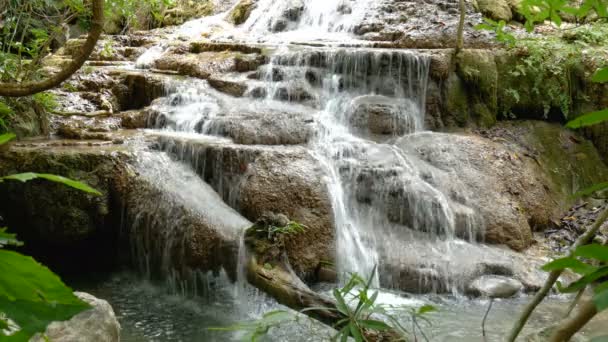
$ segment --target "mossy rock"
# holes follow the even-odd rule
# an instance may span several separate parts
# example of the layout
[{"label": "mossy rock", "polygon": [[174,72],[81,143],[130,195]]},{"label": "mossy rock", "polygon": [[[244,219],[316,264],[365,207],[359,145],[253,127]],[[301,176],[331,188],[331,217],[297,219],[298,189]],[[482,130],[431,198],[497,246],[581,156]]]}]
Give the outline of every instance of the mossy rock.
[{"label": "mossy rock", "polygon": [[477,8],[481,13],[490,18],[496,20],[503,20],[509,22],[513,17],[513,15],[510,4],[510,1],[504,0],[477,0]]},{"label": "mossy rock", "polygon": [[247,21],[252,12],[255,7],[255,2],[252,0],[241,0],[232,10],[229,15],[229,21],[236,25],[240,25]]}]

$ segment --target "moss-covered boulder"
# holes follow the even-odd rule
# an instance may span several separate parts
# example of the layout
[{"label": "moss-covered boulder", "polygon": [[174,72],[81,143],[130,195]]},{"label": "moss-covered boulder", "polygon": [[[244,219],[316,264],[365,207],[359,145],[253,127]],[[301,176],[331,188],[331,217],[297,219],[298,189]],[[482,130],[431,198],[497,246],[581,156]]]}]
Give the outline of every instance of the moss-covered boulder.
[{"label": "moss-covered boulder", "polygon": [[497,20],[503,20],[509,22],[513,18],[513,14],[508,0],[476,0],[479,11],[486,16],[492,19]]},{"label": "moss-covered boulder", "polygon": [[251,13],[255,7],[256,3],[254,0],[241,0],[232,10],[229,14],[228,20],[236,25],[243,24],[249,17]]}]

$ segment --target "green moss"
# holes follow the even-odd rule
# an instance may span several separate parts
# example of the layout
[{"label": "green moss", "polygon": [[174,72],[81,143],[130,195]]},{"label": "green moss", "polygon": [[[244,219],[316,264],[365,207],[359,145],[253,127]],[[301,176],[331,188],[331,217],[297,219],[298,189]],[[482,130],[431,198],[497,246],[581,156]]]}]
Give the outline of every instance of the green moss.
[{"label": "green moss", "polygon": [[572,132],[567,131],[557,125],[540,122],[528,122],[529,132],[526,138],[536,150],[540,152],[539,163],[547,172],[551,179],[554,189],[567,197],[577,191],[595,184],[608,180],[608,174],[606,166],[602,161],[597,151],[591,142],[575,136]]},{"label": "green moss", "polygon": [[454,122],[457,126],[463,126],[468,124],[470,120],[469,111],[469,103],[467,91],[462,80],[456,76],[451,76],[448,80],[446,104],[448,114],[453,118]]},{"label": "green moss", "polygon": [[230,21],[236,25],[243,24],[249,17],[254,7],[255,3],[250,0],[241,0],[234,8],[231,12],[229,16]]}]

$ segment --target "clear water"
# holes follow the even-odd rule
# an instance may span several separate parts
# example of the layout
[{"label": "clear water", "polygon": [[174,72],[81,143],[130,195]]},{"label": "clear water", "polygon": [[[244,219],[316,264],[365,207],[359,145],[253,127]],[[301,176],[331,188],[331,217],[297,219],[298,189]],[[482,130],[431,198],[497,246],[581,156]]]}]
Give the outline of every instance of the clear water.
[{"label": "clear water", "polygon": [[[243,331],[215,331],[208,328],[225,327],[259,318],[261,313],[279,309],[288,310],[251,289],[248,297],[239,297],[234,286],[219,278],[210,280],[208,295],[193,297],[174,295],[164,287],[141,279],[131,273],[117,273],[90,281],[77,283],[74,287],[110,301],[122,326],[121,337],[122,342],[183,342],[206,341],[242,341]],[[433,342],[482,342],[481,323],[488,305],[487,300],[470,300],[454,297],[420,296],[412,297],[396,292],[382,292],[379,297],[379,302],[395,305],[406,305],[414,308],[426,304],[434,304],[439,310],[426,316],[432,324],[421,323],[424,334]],[[495,301],[486,324],[487,341],[502,341],[511,327],[512,318],[519,313],[529,298],[521,297],[516,299]],[[266,340],[271,341],[328,341],[333,331],[305,318],[298,323],[289,323],[271,331]],[[561,318],[567,306],[566,298],[553,297],[543,303],[533,315],[522,336],[535,332]],[[605,313],[588,324],[581,335],[585,339],[608,334]],[[407,326],[411,326],[411,321],[405,315],[402,322]],[[419,330],[418,338],[422,340]]]}]

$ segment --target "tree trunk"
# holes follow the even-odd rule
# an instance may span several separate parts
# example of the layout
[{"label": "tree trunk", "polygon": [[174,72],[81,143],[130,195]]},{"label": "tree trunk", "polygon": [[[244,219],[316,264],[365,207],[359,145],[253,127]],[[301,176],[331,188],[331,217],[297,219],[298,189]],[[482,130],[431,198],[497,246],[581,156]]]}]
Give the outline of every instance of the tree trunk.
[{"label": "tree trunk", "polygon": [[104,22],[104,0],[92,0],[92,14],[91,27],[87,38],[78,55],[74,57],[71,63],[57,73],[41,81],[34,81],[18,83],[0,83],[0,96],[13,97],[19,97],[32,95],[56,87],[66,80],[79,70],[93,51],[99,38],[102,34]]},{"label": "tree trunk", "polygon": [[585,300],[587,301],[582,301],[577,310],[575,315],[562,321],[556,328],[549,339],[549,342],[569,342],[572,336],[582,329],[597,313],[596,307],[592,300]]},{"label": "tree trunk", "polygon": [[466,13],[466,9],[465,0],[459,0],[459,5],[460,15],[459,24],[457,30],[457,38],[456,53],[460,52],[464,47],[464,29]]}]

